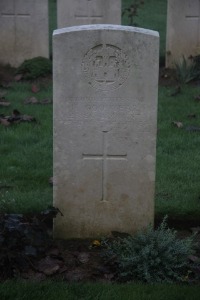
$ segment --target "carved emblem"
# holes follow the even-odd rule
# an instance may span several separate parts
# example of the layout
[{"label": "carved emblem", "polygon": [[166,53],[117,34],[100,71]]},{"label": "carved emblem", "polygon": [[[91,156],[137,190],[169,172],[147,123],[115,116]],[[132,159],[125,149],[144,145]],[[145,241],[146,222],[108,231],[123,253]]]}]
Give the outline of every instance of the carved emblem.
[{"label": "carved emblem", "polygon": [[82,70],[88,80],[88,82],[93,88],[103,90],[111,90],[119,88],[124,83],[127,78],[129,74],[130,68],[130,62],[128,57],[124,51],[117,47],[112,45],[106,44],[102,44],[94,47],[89,50],[85,55],[82,62]]}]

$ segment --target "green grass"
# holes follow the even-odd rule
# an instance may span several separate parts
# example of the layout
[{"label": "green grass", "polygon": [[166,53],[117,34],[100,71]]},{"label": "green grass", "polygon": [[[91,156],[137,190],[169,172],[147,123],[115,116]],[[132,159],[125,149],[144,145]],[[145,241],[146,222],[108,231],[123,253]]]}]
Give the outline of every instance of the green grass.
[{"label": "green grass", "polygon": [[[182,93],[174,97],[170,97],[170,89],[162,87],[159,92],[158,121],[157,148],[157,166],[156,189],[156,214],[161,215],[167,214],[181,218],[192,219],[193,218],[199,219],[200,213],[200,198],[199,178],[200,174],[199,167],[199,156],[200,134],[199,132],[191,132],[186,130],[187,126],[200,126],[200,116],[198,115],[200,106],[198,102],[194,101],[194,96],[200,93],[199,87],[189,86],[184,86]],[[173,120],[183,122],[184,128],[177,128],[172,125]],[[187,117],[190,114],[196,114],[197,116],[194,120]]]},{"label": "green grass", "polygon": [[0,300],[31,300],[36,299],[61,300],[65,299],[70,300],[142,300],[195,300],[199,299],[200,286],[158,285],[127,284],[120,285],[102,284],[91,284],[87,283],[83,284],[67,284],[63,282],[58,283],[54,282],[36,283],[17,282],[15,283],[11,281],[0,284]]},{"label": "green grass", "polygon": [[0,126],[0,146],[1,158],[0,179],[0,187],[6,185],[11,186],[8,188],[0,188],[0,210],[10,212],[24,212],[37,211],[43,209],[52,204],[52,189],[49,185],[48,181],[52,174],[52,104],[44,105],[23,105],[24,99],[34,96],[41,100],[47,98],[52,99],[52,86],[42,87],[40,93],[32,95],[30,84],[15,83],[9,90],[5,98],[11,102],[11,106],[6,108],[1,108],[0,112],[6,115],[10,115],[15,108],[19,110],[22,114],[26,114],[34,116],[38,122],[34,123],[23,123],[17,124],[7,127]]}]

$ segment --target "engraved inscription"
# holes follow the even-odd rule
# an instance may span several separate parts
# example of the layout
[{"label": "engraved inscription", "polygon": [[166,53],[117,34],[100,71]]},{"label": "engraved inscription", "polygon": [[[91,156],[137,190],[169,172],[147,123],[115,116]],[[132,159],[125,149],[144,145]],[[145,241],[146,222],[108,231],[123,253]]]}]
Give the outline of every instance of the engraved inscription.
[{"label": "engraved inscription", "polygon": [[[101,20],[103,17],[101,9],[99,8],[98,4],[99,3],[99,5],[102,5],[102,3],[96,1],[98,0],[82,0],[81,4],[84,6],[80,8],[82,9],[76,9],[75,16],[75,18],[80,19],[87,19],[88,21],[92,21],[95,19]],[[78,5],[80,5],[80,1],[78,1]],[[84,9],[85,6],[85,11]]]},{"label": "engraved inscription", "polygon": [[68,98],[65,104],[64,110],[68,111],[68,120],[86,120],[84,121],[91,120],[98,120],[104,122],[107,120],[110,122],[115,123],[133,122],[134,118],[141,114],[140,110],[136,104],[139,100],[127,98],[112,98],[108,97],[102,98],[87,98],[83,97],[81,98]]},{"label": "engraved inscription", "polygon": [[98,154],[88,154],[84,153],[82,154],[82,158],[85,160],[101,160],[102,162],[102,190],[101,201],[108,201],[107,198],[107,160],[127,160],[127,153],[118,155],[114,154],[109,154],[107,150],[107,135],[108,131],[103,131],[102,148],[102,153]]},{"label": "engraved inscription", "polygon": [[120,87],[124,83],[128,76],[130,71],[130,61],[128,57],[124,51],[117,47],[113,45],[105,44],[100,45],[96,46],[89,50],[85,55],[82,62],[82,70],[85,76],[87,77],[89,85],[96,89],[104,90],[104,91],[116,89]]}]

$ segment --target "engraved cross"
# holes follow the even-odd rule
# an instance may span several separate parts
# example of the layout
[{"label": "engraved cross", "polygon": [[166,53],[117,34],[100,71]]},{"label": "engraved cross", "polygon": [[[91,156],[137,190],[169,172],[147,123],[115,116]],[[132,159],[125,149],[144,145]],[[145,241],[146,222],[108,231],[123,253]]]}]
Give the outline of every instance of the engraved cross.
[{"label": "engraved cross", "polygon": [[97,13],[99,12],[93,13],[92,7],[94,2],[94,0],[84,0],[86,1],[85,6],[86,4],[86,11],[88,11],[84,13],[75,14],[75,18],[80,19],[89,19],[87,20],[91,21],[95,19],[102,19],[103,16],[102,13]]},{"label": "engraved cross", "polygon": [[16,10],[17,10],[16,8],[16,4],[14,1],[13,6],[14,4],[13,8],[13,12],[9,13],[11,12],[3,12],[1,13],[2,17],[15,17],[13,18],[20,17],[30,17],[30,14],[24,13],[17,13]]},{"label": "engraved cross", "polygon": [[[188,11],[185,16],[186,20],[191,22],[192,21],[198,23],[196,24],[197,32],[197,50],[200,50],[200,1],[198,0],[197,1],[196,6],[197,4],[198,9],[195,10],[196,11],[191,11],[190,13],[189,9],[190,11],[189,7],[188,10],[186,7],[186,11],[187,9]],[[195,9],[191,9],[193,10]]]},{"label": "engraved cross", "polygon": [[98,160],[102,161],[102,190],[101,201],[107,201],[107,161],[110,160],[127,160],[127,154],[109,154],[107,150],[107,135],[108,131],[103,131],[102,149],[103,149],[102,153],[98,154],[88,154],[84,153],[82,154],[82,158],[85,160]]}]

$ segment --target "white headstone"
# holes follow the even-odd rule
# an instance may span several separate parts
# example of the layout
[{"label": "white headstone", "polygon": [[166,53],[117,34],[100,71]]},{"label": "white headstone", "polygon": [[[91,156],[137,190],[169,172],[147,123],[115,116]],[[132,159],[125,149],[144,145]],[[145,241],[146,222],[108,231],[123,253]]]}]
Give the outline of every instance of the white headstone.
[{"label": "white headstone", "polygon": [[190,56],[200,55],[200,0],[168,0],[167,23],[167,28],[166,51],[166,67],[173,67],[175,62],[179,62],[184,56],[187,60]]},{"label": "white headstone", "polygon": [[121,24],[121,0],[57,0],[57,20],[58,28],[60,28],[77,25],[98,24]]},{"label": "white headstone", "polygon": [[54,237],[59,238],[77,238],[96,237],[111,234],[111,230],[132,233],[148,225],[154,218],[154,194],[156,143],[156,125],[158,80],[159,36],[157,32],[130,27],[113,25],[86,25],[56,30],[53,36],[54,70],[54,174],[56,183],[54,187],[54,206],[59,208],[64,216],[57,216],[54,225]]},{"label": "white headstone", "polygon": [[9,64],[15,67],[19,66],[24,60],[39,56],[48,57],[49,55],[49,44],[48,21],[48,0],[0,0],[0,63],[5,64]]}]

